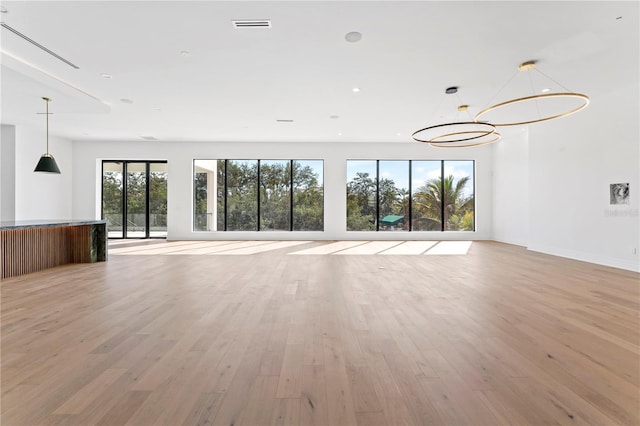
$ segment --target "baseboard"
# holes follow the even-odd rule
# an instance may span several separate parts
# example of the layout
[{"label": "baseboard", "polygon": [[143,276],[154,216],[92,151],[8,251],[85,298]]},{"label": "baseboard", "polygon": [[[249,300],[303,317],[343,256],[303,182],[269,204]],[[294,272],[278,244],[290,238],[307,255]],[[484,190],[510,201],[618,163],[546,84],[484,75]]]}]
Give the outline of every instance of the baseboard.
[{"label": "baseboard", "polygon": [[577,251],[562,249],[554,247],[535,245],[530,245],[526,249],[533,251],[572,259],[592,263],[636,272],[640,272],[640,260],[626,260]]},{"label": "baseboard", "polygon": [[527,242],[525,241],[511,239],[507,239],[494,236],[491,240],[494,241],[502,243],[514,245],[523,247],[527,248]]}]

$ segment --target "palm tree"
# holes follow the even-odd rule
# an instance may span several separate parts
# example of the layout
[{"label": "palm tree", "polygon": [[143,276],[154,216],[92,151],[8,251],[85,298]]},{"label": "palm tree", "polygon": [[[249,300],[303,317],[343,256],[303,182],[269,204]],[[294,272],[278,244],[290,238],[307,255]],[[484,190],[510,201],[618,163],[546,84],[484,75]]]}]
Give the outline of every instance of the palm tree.
[{"label": "palm tree", "polygon": [[431,179],[422,186],[418,188],[413,201],[414,217],[423,224],[413,228],[426,228],[420,230],[439,230],[443,219],[445,224],[445,230],[473,230],[473,207],[474,201],[473,196],[464,197],[464,188],[470,180],[469,176],[462,177],[456,182],[453,175],[445,177],[443,186],[440,178]]}]

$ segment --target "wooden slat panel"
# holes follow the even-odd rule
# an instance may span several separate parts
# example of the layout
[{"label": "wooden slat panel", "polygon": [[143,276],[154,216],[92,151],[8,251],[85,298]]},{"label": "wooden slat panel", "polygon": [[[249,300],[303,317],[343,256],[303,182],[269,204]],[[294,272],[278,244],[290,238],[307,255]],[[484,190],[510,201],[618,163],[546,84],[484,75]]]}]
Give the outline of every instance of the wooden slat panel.
[{"label": "wooden slat panel", "polygon": [[1,278],[7,278],[41,270],[69,263],[92,263],[91,246],[92,248],[91,225],[71,226],[49,227],[9,230],[0,231],[1,263]]}]

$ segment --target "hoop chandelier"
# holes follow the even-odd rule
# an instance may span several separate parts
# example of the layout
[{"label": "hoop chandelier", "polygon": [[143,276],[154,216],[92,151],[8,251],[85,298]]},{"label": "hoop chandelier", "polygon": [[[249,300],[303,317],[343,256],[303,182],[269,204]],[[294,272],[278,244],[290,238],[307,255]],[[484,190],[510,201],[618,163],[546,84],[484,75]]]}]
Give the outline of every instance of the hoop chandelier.
[{"label": "hoop chandelier", "polygon": [[[462,148],[480,146],[490,144],[498,141],[501,137],[500,133],[494,131],[488,134],[483,130],[457,130],[434,137],[430,140],[429,145],[439,148]],[[468,111],[468,105],[461,105],[457,108],[459,112]],[[485,125],[489,123],[475,123],[479,125]],[[450,123],[449,127],[455,126],[455,123]]]},{"label": "hoop chandelier", "polygon": [[[572,92],[553,79],[536,68],[536,59],[520,63],[516,76],[520,72],[527,72],[532,91],[532,95],[517,98],[501,102],[485,108],[476,114],[474,121],[482,119],[491,122],[495,127],[527,125],[569,116],[587,107],[589,103],[589,97],[583,94]],[[547,93],[552,90],[545,86],[539,91],[543,93],[536,93],[536,89],[532,75],[532,70],[547,80],[562,88],[562,92]],[[501,91],[514,79],[514,74]],[[527,105],[532,105],[529,111],[524,111]]]},{"label": "hoop chandelier", "polygon": [[[492,124],[486,122],[482,122],[472,119],[468,112],[468,105],[460,105],[457,109],[458,113],[465,112],[469,115],[468,119],[457,120],[446,123],[434,125],[417,130],[411,135],[415,141],[428,144],[435,147],[450,148],[457,148],[479,146],[495,142],[500,139],[500,134],[496,132],[496,127]],[[449,95],[457,93],[459,87],[453,86],[446,89],[445,93]]]}]

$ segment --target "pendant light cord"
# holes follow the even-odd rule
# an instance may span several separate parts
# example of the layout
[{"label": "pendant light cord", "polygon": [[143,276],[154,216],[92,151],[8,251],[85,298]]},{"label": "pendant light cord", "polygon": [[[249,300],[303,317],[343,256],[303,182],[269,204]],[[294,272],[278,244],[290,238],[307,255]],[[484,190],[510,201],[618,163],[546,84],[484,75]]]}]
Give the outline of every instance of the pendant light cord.
[{"label": "pendant light cord", "polygon": [[45,98],[44,98],[46,102],[46,151],[47,157],[49,154],[48,150],[49,142],[49,112],[48,107],[49,103],[49,99]]},{"label": "pendant light cord", "polygon": [[548,75],[540,70],[537,67],[533,69],[545,77],[552,81],[556,84],[561,87],[568,92],[571,92],[571,90],[566,87]]},{"label": "pendant light cord", "polygon": [[[532,76],[530,71],[529,69],[528,74],[529,80],[531,88],[531,92],[535,95],[536,91],[534,85]],[[538,119],[542,118],[542,114],[541,113],[539,104],[538,99],[535,99],[535,104],[538,115]]]},{"label": "pendant light cord", "polygon": [[507,87],[516,76],[518,73],[519,72],[515,72],[508,80],[493,96],[486,104],[486,106],[492,105],[493,100]]}]

